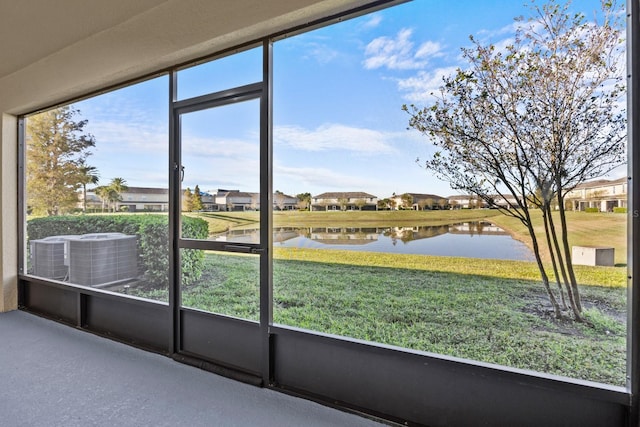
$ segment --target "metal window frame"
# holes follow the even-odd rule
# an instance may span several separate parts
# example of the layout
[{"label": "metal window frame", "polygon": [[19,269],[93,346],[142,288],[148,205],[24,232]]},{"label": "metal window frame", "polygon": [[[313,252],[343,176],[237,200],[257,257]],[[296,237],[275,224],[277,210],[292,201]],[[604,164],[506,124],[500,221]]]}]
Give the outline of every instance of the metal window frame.
[{"label": "metal window frame", "polygon": [[640,291],[634,284],[634,271],[640,272],[640,185],[634,185],[633,178],[640,176],[640,133],[634,131],[640,128],[640,77],[640,2],[632,0],[626,0],[626,7],[627,38],[626,42],[627,54],[627,143],[628,169],[627,204],[628,208],[627,251],[628,278],[627,287],[627,381],[626,388],[630,396],[629,425],[640,426],[639,396],[640,388]]},{"label": "metal window frame", "polygon": [[[226,374],[251,383],[268,384],[271,377],[270,347],[268,335],[269,326],[272,321],[271,298],[271,232],[272,216],[270,207],[272,186],[271,123],[270,79],[271,71],[271,42],[264,40],[259,46],[249,45],[250,48],[261,47],[262,70],[261,81],[185,99],[177,99],[178,70],[171,71],[170,104],[170,197],[172,204],[170,220],[172,237],[171,256],[173,269],[171,286],[172,296],[170,304],[173,315],[173,341],[171,345],[171,356],[188,364],[198,360],[206,361],[210,369],[215,370],[214,366],[224,366]],[[260,187],[260,242],[256,244],[217,242],[183,238],[180,234],[181,175],[184,167],[181,158],[181,115],[253,100],[259,101],[259,146],[260,169],[259,173]],[[253,253],[259,255],[260,269],[260,319],[258,323],[183,307],[180,303],[180,249],[193,249]],[[209,343],[225,340],[225,345],[214,349]]]}]

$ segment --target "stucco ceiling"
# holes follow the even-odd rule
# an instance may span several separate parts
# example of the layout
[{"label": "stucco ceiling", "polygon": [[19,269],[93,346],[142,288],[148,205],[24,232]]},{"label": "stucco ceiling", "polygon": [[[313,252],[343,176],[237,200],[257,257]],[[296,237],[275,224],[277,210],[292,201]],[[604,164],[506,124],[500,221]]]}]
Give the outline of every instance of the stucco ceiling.
[{"label": "stucco ceiling", "polygon": [[316,19],[373,2],[369,0],[95,0],[0,0],[0,112],[22,113],[137,77]]}]

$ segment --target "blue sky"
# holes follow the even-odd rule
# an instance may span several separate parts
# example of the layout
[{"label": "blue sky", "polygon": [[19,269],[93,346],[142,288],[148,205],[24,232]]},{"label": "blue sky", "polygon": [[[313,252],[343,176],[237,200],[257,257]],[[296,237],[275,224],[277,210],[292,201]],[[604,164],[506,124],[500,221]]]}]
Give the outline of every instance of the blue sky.
[{"label": "blue sky", "polygon": [[[430,193],[446,196],[457,193],[416,164],[416,158],[426,158],[432,151],[425,137],[407,129],[409,116],[400,109],[406,102],[427,105],[430,93],[439,86],[442,78],[461,66],[460,47],[469,45],[469,35],[499,45],[507,43],[513,35],[514,17],[530,13],[524,1],[512,0],[473,1],[418,0],[279,41],[274,46],[274,189],[293,195],[309,191],[313,195],[328,191],[366,191],[381,198],[406,192]],[[122,177],[132,186],[167,187],[168,127],[167,76],[74,104],[89,121],[88,128],[98,142],[88,163],[98,168],[102,185],[114,177]],[[258,192],[258,153],[259,109],[256,101],[191,114],[183,118],[183,162],[185,166],[184,188],[198,185],[205,191],[227,188]],[[179,72],[178,86],[181,99],[255,82],[261,78],[261,51],[257,49]],[[600,0],[576,0],[573,8],[592,16]]]}]

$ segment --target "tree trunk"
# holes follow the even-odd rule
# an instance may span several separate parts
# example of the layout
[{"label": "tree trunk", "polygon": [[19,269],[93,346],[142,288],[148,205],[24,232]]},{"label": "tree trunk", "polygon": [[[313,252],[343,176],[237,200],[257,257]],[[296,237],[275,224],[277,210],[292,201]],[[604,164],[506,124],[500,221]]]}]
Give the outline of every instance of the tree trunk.
[{"label": "tree trunk", "polygon": [[[551,259],[553,269],[561,299],[563,309],[568,309],[559,273],[555,254],[558,249],[557,244],[557,240],[554,239],[555,245],[555,249],[552,241],[550,228],[553,229],[553,223],[551,217],[551,212],[549,204],[547,202],[543,208],[543,215],[546,239]],[[565,276],[564,269],[561,273]],[[562,263],[561,258],[559,263]]]},{"label": "tree trunk", "polygon": [[566,254],[566,252],[561,251],[556,232],[555,227],[552,216],[549,214],[549,221],[550,219],[552,237],[555,245],[556,251],[558,255],[560,267],[562,274],[563,281],[567,290],[567,293],[570,305],[576,319],[581,321],[582,319],[580,312],[577,305],[576,306],[575,289],[571,285],[568,277],[567,270],[567,266],[570,265],[571,261],[565,261],[562,253]]},{"label": "tree trunk", "polygon": [[83,184],[83,214],[86,214],[86,205],[87,207],[86,199],[87,195],[86,188],[86,184]]},{"label": "tree trunk", "polygon": [[554,315],[557,319],[562,317],[560,307],[558,303],[556,298],[553,293],[550,286],[548,276],[544,267],[540,254],[538,242],[532,225],[530,219],[529,214],[530,213],[526,212],[527,220],[526,226],[527,226],[532,242],[533,250],[537,265],[538,266],[545,289],[547,292],[549,299],[554,311]]},{"label": "tree trunk", "polygon": [[572,263],[570,248],[568,240],[566,217],[564,209],[564,199],[560,192],[559,192],[557,197],[560,208],[559,210],[561,223],[562,238],[564,253],[564,258],[566,261],[566,266],[570,281],[573,295],[572,296],[571,303],[575,318],[578,321],[583,321],[581,300],[576,278]]}]

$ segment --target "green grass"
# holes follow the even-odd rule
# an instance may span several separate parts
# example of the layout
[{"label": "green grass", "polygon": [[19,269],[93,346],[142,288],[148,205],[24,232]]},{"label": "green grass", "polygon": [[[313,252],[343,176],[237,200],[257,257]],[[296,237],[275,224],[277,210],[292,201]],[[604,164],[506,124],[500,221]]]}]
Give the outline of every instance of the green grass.
[{"label": "green grass", "polygon": [[[275,259],[323,262],[321,263],[385,267],[454,273],[464,275],[474,275],[509,279],[519,279],[540,281],[540,273],[534,262],[454,257],[366,252],[357,251],[323,250],[300,248],[274,248],[274,255]],[[604,267],[574,266],[579,284],[609,287],[626,287],[626,267]]]},{"label": "green grass", "polygon": [[[615,248],[615,265],[625,266],[627,262],[627,214],[572,212],[566,212],[570,246],[606,246]],[[507,230],[517,239],[522,241],[531,247],[530,239],[526,229],[518,220],[502,215],[491,217],[497,225]],[[537,237],[541,243],[541,252],[544,260],[549,260],[548,252],[544,238],[544,226],[539,211],[533,210],[532,218]],[[560,232],[560,221],[557,212],[553,219]]]},{"label": "green grass", "polygon": [[[626,345],[625,332],[626,288],[614,280],[606,286],[595,286],[602,274],[619,273],[620,268],[587,268],[582,275],[582,290],[585,313],[592,326],[554,319],[541,285],[526,262],[494,261],[408,255],[397,256],[373,253],[291,249],[278,249],[274,255],[274,321],[281,324],[418,350],[617,385],[624,385]],[[205,275],[199,283],[183,289],[183,305],[257,321],[259,317],[258,257],[209,252],[206,257]],[[163,297],[156,290],[155,297]],[[143,292],[140,296],[152,296]]]},{"label": "green grass", "polygon": [[216,234],[228,231],[232,228],[240,228],[250,226],[252,227],[259,226],[259,212],[203,212],[199,213],[184,213],[186,215],[203,219],[208,223],[210,234]]},{"label": "green grass", "polygon": [[[625,329],[623,324],[595,308],[589,308],[588,318],[607,319],[599,322],[609,332],[551,319],[547,311],[544,296],[535,282],[477,276],[462,277],[456,274],[404,269],[394,269],[288,261],[274,266],[274,321],[289,325],[419,350],[578,378],[623,385],[625,375]],[[607,306],[619,306],[624,298],[623,290],[615,290],[613,295],[608,295]]]}]

